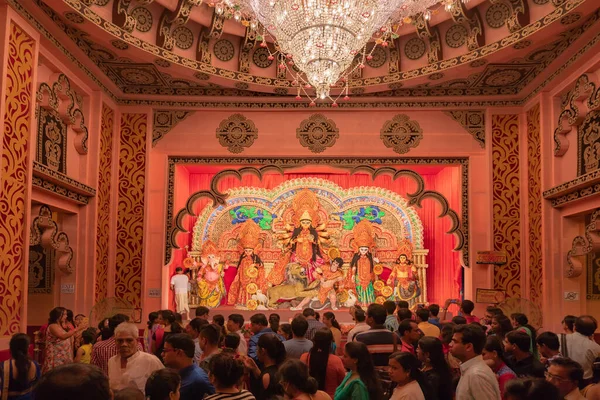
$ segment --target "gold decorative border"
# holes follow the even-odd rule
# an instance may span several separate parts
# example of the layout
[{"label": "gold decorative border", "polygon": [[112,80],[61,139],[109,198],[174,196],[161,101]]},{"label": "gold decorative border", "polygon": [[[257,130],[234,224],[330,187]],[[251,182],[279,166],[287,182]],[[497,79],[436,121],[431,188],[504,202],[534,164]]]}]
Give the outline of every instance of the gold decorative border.
[{"label": "gold decorative border", "polygon": [[108,296],[108,266],[111,218],[111,191],[113,152],[114,111],[104,103],[102,104],[100,134],[100,151],[98,175],[97,218],[96,240],[95,301],[97,302],[102,300]]},{"label": "gold decorative border", "polygon": [[529,268],[530,284],[529,297],[532,302],[541,308],[543,271],[542,267],[543,263],[542,240],[542,213],[541,209],[542,199],[541,168],[541,158],[540,160],[541,149],[540,104],[539,103],[527,111],[528,165],[527,177],[528,179],[528,210],[529,230],[528,234],[529,240]]},{"label": "gold decorative border", "polygon": [[31,144],[29,139],[32,126],[32,107],[34,99],[33,79],[35,63],[36,41],[11,20],[8,31],[9,35],[5,43],[7,58],[4,80],[5,86],[5,107],[3,111],[3,124],[2,145],[0,149],[0,240],[2,247],[0,261],[0,286],[1,290],[0,301],[0,336],[9,336],[20,331],[22,313],[24,288],[22,270],[25,263],[25,231],[25,212],[30,205],[27,197],[29,148]]},{"label": "gold decorative border", "polygon": [[[199,197],[207,197],[212,200],[215,205],[225,204],[226,194],[218,190],[218,181],[226,176],[234,176],[240,179],[243,174],[250,173],[262,177],[262,173],[274,171],[282,173],[286,170],[309,165],[325,165],[337,168],[349,170],[351,174],[359,172],[369,172],[374,177],[383,174],[392,174],[394,179],[403,176],[411,177],[417,184],[417,190],[413,193],[406,193],[411,205],[421,206],[422,201],[426,198],[432,198],[438,201],[442,207],[440,217],[447,216],[452,220],[452,226],[448,233],[455,234],[459,240],[455,250],[461,250],[463,265],[469,266],[468,202],[468,170],[469,162],[468,158],[359,158],[330,158],[326,157],[316,158],[236,158],[218,157],[208,158],[186,157],[176,157],[170,156],[168,160],[167,213],[166,219],[165,264],[170,263],[172,250],[179,248],[176,241],[176,235],[180,232],[187,232],[182,223],[184,215],[193,215],[193,204]],[[461,195],[462,201],[460,217],[454,210],[450,209],[447,200],[438,192],[425,190],[423,178],[413,170],[398,169],[390,165],[398,166],[407,165],[461,165]],[[203,190],[191,195],[185,207],[174,214],[174,198],[175,170],[177,165],[199,165],[201,164],[242,166],[237,169],[229,169],[221,171],[214,176],[211,182],[210,190]],[[372,167],[372,165],[387,165],[382,167]]]},{"label": "gold decorative border", "polygon": [[142,113],[123,113],[121,117],[120,133],[118,202],[116,259],[115,296],[126,301],[136,308],[141,307],[142,293],[142,277],[144,246],[144,211],[145,203],[147,115]]},{"label": "gold decorative border", "polygon": [[577,201],[600,193],[600,170],[596,170],[572,180],[547,190],[543,192],[544,199],[552,201],[551,202],[552,207],[559,208],[569,203]]},{"label": "gold decorative border", "polygon": [[89,197],[73,191],[68,188],[56,183],[52,181],[47,180],[42,177],[34,175],[32,178],[32,186],[61,197],[69,201],[82,205],[87,205],[89,202]]},{"label": "gold decorative border", "polygon": [[519,116],[515,114],[506,115],[492,115],[492,128],[493,188],[493,223],[494,251],[503,251],[507,253],[508,263],[501,266],[494,266],[494,289],[504,290],[508,297],[521,297],[521,257],[520,196],[519,127]]},{"label": "gold decorative border", "polygon": [[34,160],[33,165],[33,174],[43,180],[54,182],[57,186],[73,192],[81,194],[87,197],[94,197],[96,194],[96,189],[86,185],[68,176],[57,171],[55,171],[44,165]]}]

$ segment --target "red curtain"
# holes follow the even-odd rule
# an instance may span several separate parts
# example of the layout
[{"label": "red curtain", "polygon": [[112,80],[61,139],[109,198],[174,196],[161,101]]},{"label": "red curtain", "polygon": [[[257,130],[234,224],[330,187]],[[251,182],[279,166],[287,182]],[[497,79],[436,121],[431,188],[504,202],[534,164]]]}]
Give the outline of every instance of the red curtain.
[{"label": "red curtain", "polygon": [[[441,208],[435,199],[424,200],[421,208],[416,207],[417,213],[421,219],[424,229],[424,248],[429,249],[427,279],[428,301],[440,304],[448,298],[455,298],[459,296],[461,285],[460,278],[460,266],[458,253],[453,251],[455,240],[453,235],[446,234],[452,223],[448,218],[438,218]],[[390,175],[380,176],[373,180],[369,174],[351,174],[340,172],[310,172],[303,173],[267,174],[262,180],[252,175],[244,175],[241,181],[234,177],[224,177],[219,183],[219,190],[224,191],[231,188],[247,186],[271,189],[288,180],[311,177],[326,179],[345,189],[364,186],[374,186],[386,188],[406,198],[406,193],[414,192],[418,186],[411,178],[400,178],[394,181]],[[451,208],[460,214],[461,184],[461,172],[458,166],[445,167],[433,174],[422,174],[426,190],[434,190],[443,194],[449,202]],[[189,193],[208,189],[215,172],[189,172]],[[197,215],[208,204],[208,200],[202,199],[196,202],[194,210]],[[179,236],[178,242],[182,247],[191,243],[191,233]],[[196,217],[189,217],[184,220],[185,227],[191,232],[196,221]],[[185,183],[176,181],[176,185]]]}]

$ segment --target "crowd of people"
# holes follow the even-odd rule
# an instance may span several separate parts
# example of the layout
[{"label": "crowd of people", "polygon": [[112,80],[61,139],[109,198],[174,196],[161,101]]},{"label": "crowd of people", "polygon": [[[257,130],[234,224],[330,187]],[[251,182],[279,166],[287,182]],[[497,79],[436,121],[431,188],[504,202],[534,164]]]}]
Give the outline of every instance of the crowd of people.
[{"label": "crowd of people", "polygon": [[566,316],[563,321],[564,333],[537,332],[523,313],[505,315],[501,309],[489,306],[482,320],[473,315],[474,303],[465,299],[460,305],[460,313],[449,321],[445,320],[448,303],[441,308],[436,304],[410,311],[407,302],[372,304],[365,309],[357,306],[349,310],[355,324],[344,339],[335,312],[326,312],[322,316],[308,307],[283,324],[278,315],[257,313],[251,316],[248,332],[242,314],[211,315],[209,308],[199,307],[194,319],[184,324],[179,315],[167,309],[150,313],[143,336],[126,315],[116,314],[91,329],[84,318],[58,306],[50,312],[48,325],[44,327],[45,348],[42,366],[29,357],[30,338],[22,333],[15,334],[10,341],[11,359],[0,365],[1,400],[87,399],[92,400],[198,400],[202,399],[263,400],[280,399],[303,400],[357,400],[445,400],[600,399],[599,368],[600,346],[592,339],[598,323],[592,316]]}]

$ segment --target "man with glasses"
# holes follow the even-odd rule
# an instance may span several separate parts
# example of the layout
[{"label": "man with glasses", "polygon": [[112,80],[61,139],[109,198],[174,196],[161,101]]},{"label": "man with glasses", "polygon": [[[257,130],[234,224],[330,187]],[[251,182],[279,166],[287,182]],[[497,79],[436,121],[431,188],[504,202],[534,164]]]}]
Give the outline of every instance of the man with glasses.
[{"label": "man with glasses", "polygon": [[110,387],[113,391],[123,389],[127,387],[134,387],[144,392],[147,379],[155,370],[163,369],[163,364],[155,355],[143,352],[138,349],[138,341],[139,331],[136,325],[128,322],[124,322],[117,326],[114,332],[115,342],[118,351],[117,355],[113,356],[108,362],[108,375]]},{"label": "man with glasses", "polygon": [[193,339],[188,334],[176,334],[169,336],[166,340],[163,351],[163,359],[166,366],[178,372],[181,378],[180,399],[183,400],[202,399],[205,394],[214,394],[215,390],[213,386],[210,382],[206,372],[196,364],[193,361],[195,346]]},{"label": "man with glasses", "polygon": [[546,374],[546,380],[554,385],[559,390],[560,396],[566,400],[585,400],[585,397],[580,393],[578,385],[583,381],[583,370],[580,364],[568,358],[559,357],[552,360]]}]

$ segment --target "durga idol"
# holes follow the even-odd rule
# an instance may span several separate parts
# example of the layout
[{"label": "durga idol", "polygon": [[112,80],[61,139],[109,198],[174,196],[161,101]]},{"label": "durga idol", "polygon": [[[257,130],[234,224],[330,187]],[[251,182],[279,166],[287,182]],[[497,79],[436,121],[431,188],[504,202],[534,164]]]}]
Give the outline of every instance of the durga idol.
[{"label": "durga idol", "polygon": [[291,263],[297,263],[304,268],[308,285],[316,279],[315,271],[325,263],[321,247],[321,243],[328,243],[329,236],[326,230],[326,224],[319,224],[319,215],[318,211],[320,206],[316,195],[310,189],[303,189],[294,196],[292,202],[294,226],[287,225],[284,232],[278,235],[279,242],[284,250],[284,256],[280,258],[267,278],[268,283],[274,286],[281,284],[284,278],[287,265]]},{"label": "durga idol", "polygon": [[236,275],[230,287],[228,295],[228,304],[244,308],[252,297],[259,290],[265,291],[265,277],[264,266],[260,258],[256,253],[259,247],[259,241],[261,229],[253,220],[249,219],[242,225],[239,236],[239,243],[243,250],[238,263]]},{"label": "durga idol", "polygon": [[209,240],[202,246],[201,257],[202,265],[199,271],[198,278],[198,289],[199,305],[211,308],[218,306],[225,295],[225,289],[223,281],[223,265],[219,263],[218,251],[214,243]]}]

